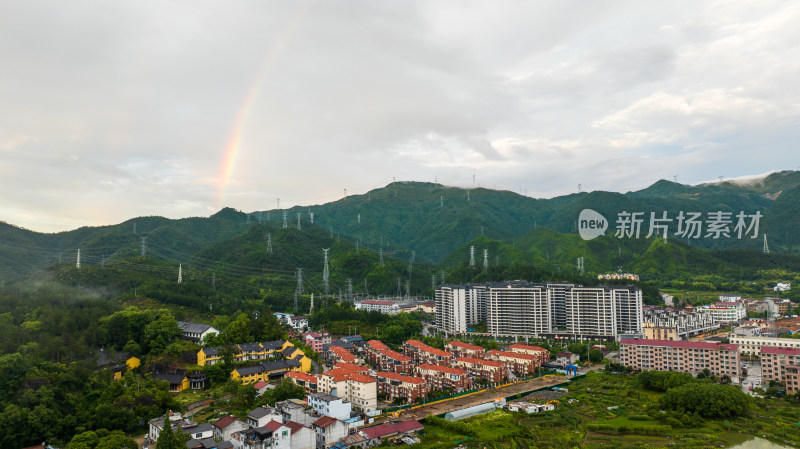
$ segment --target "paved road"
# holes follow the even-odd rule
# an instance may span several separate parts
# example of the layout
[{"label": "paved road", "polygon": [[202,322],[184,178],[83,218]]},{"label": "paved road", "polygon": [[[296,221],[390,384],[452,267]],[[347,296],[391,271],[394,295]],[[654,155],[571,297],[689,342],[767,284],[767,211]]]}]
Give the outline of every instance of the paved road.
[{"label": "paved road", "polygon": [[741,385],[743,392],[750,394],[751,393],[750,386],[753,385],[755,389],[761,386],[759,385],[755,385],[754,382],[756,380],[762,381],[761,368],[760,364],[756,363],[748,363],[748,367],[746,368],[748,373],[747,377],[743,380]]},{"label": "paved road", "polygon": [[[401,419],[420,419],[432,415],[437,415],[488,402],[500,398],[532,390],[565,382],[570,378],[563,376],[546,376],[548,377],[539,378],[495,389],[487,390],[483,392],[423,406],[406,411],[401,412]],[[388,419],[397,419],[389,417]]]}]

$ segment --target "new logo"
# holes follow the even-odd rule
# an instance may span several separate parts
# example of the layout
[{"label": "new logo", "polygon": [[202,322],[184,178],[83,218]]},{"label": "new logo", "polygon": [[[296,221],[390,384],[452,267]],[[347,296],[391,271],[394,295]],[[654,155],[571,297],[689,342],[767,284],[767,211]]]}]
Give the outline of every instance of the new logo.
[{"label": "new logo", "polygon": [[578,221],[578,230],[581,237],[585,240],[590,240],[603,235],[608,228],[608,222],[604,216],[593,210],[589,209],[583,209],[580,213]]}]

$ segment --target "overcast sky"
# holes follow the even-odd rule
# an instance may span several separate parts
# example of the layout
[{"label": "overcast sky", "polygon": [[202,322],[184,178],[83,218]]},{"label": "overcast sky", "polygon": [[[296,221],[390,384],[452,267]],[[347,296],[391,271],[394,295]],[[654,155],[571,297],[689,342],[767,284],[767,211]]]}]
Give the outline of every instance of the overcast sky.
[{"label": "overcast sky", "polygon": [[723,176],[727,178],[800,167],[800,2],[485,1],[81,1],[4,0],[0,6],[0,220],[44,232],[115,223],[140,215],[207,216],[226,206],[248,211],[283,207],[323,203],[399,180],[433,181],[463,187],[473,185],[511,190],[534,197],[548,197],[583,190],[637,191],[662,178],[693,184]]}]

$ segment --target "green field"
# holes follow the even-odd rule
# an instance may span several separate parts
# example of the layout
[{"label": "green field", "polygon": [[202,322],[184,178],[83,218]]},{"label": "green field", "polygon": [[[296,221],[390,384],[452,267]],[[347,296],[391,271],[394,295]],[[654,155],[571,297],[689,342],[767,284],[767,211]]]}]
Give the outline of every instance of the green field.
[{"label": "green field", "polygon": [[790,399],[753,399],[746,416],[728,420],[715,420],[690,417],[679,422],[657,409],[657,401],[664,394],[643,389],[638,383],[635,376],[616,375],[597,372],[568,385],[569,392],[559,403],[554,411],[530,415],[499,410],[483,415],[452,423],[439,418],[428,418],[420,442],[411,449],[442,449],[462,446],[466,449],[569,448],[578,447],[586,448],[605,447],[629,448],[648,447],[724,447],[753,435],[781,443],[795,446],[800,445],[800,407]]}]

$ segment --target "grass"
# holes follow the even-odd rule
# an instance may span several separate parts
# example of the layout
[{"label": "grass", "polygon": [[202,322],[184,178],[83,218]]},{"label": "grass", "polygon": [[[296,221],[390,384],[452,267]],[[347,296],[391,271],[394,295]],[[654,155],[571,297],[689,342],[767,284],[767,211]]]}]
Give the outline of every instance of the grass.
[{"label": "grass", "polygon": [[[667,423],[666,416],[653,407],[662,394],[642,389],[634,377],[591,372],[587,377],[569,385],[569,394],[562,399],[554,411],[530,415],[499,410],[464,420],[452,425],[439,420],[427,421],[419,443],[411,449],[449,449],[460,445],[468,449],[517,449],[540,448],[603,448],[613,447],[617,449],[644,447],[724,447],[744,438],[743,434],[750,434],[781,443],[795,446],[800,445],[800,407],[784,399],[755,399],[748,416],[729,420],[708,420],[694,423],[693,427],[671,426]],[[612,406],[620,407],[613,410],[607,410]],[[593,426],[603,431],[592,430]]]}]

